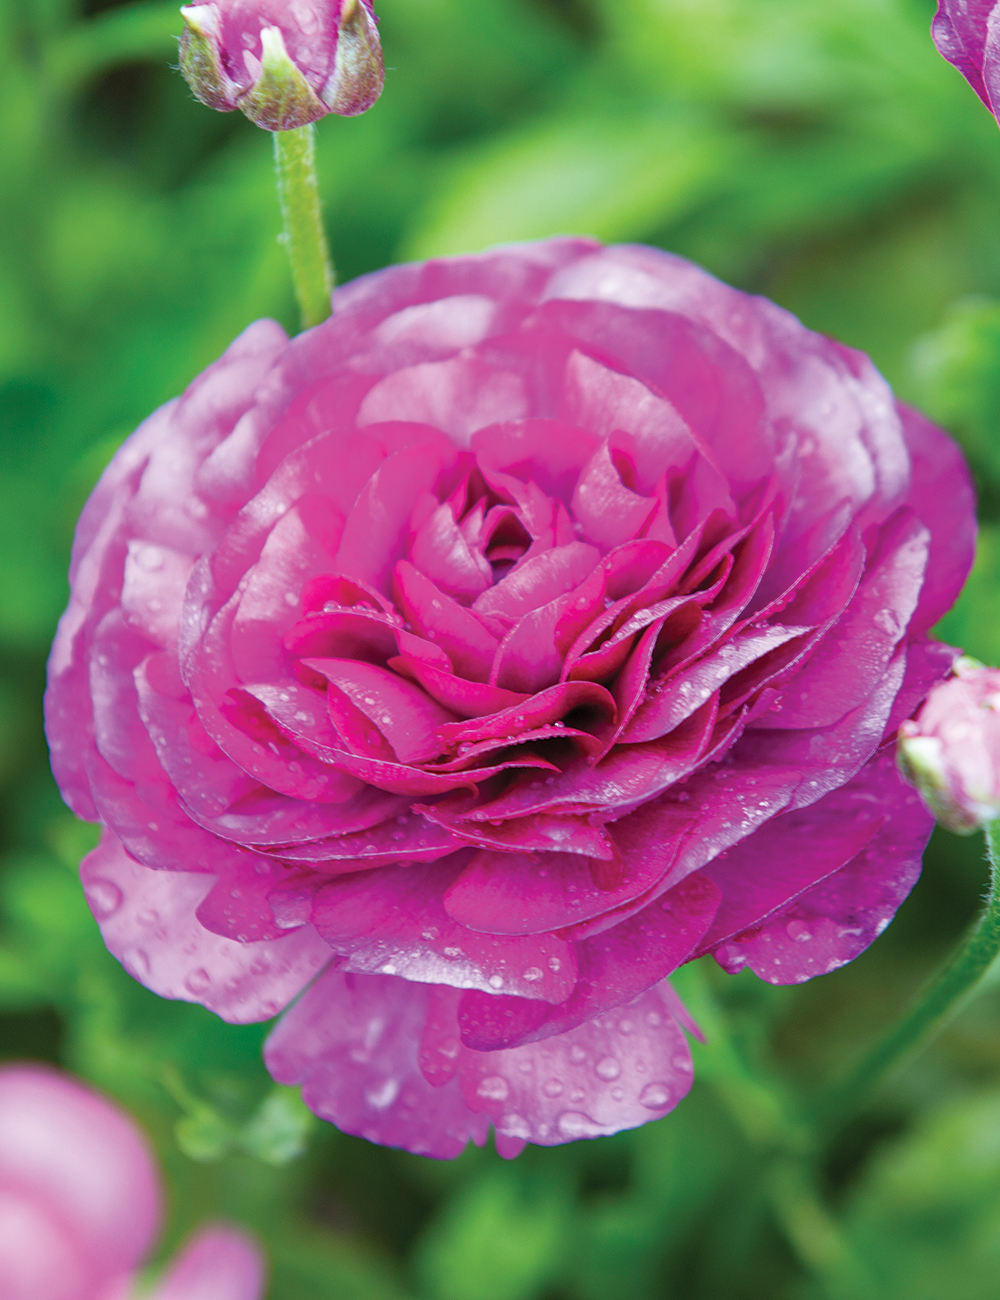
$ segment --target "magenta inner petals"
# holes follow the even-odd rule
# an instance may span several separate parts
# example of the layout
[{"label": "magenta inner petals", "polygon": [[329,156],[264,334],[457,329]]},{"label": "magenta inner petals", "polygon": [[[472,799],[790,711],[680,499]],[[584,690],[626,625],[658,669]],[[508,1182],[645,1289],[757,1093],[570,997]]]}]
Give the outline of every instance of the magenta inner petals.
[{"label": "magenta inner petals", "polygon": [[[774,305],[736,292],[680,259],[654,250],[555,240],[384,271],[338,290],[335,316],[289,343],[273,324],[254,325],[185,395],[150,419],[118,453],[80,519],[69,603],[53,650],[46,707],[54,770],[69,803],[107,828],[82,870],[86,891],[108,946],[134,976],[164,996],[199,1001],[232,1022],[270,1018],[300,995],[268,1039],[267,1064],[322,1116],[371,1140],[445,1158],[494,1131],[501,1154],[613,1132],[665,1114],[690,1086],[689,1022],[665,980],[701,953],[774,982],[798,982],[854,958],[886,925],[913,882],[930,824],[896,774],[887,745],[955,658],[926,634],[954,600],[971,564],[975,527],[967,468],[948,437],[896,400],[866,358],[812,332]],[[970,59],[976,52],[973,9],[943,4],[937,27]]]}]

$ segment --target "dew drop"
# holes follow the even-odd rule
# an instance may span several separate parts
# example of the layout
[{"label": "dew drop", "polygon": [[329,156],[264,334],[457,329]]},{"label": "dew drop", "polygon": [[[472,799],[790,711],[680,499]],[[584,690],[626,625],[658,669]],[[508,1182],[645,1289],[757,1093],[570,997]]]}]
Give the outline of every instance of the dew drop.
[{"label": "dew drop", "polygon": [[523,979],[529,983],[538,981],[543,978],[543,972],[540,968],[532,966],[523,972]]},{"label": "dew drop", "polygon": [[603,1135],[605,1130],[588,1116],[580,1112],[569,1111],[561,1113],[557,1120],[557,1126],[561,1135],[570,1140],[595,1137]]},{"label": "dew drop", "polygon": [[111,881],[103,880],[93,880],[89,885],[86,891],[86,897],[96,921],[100,922],[110,917],[121,907],[123,900],[122,892],[118,886]]},{"label": "dew drop", "polygon": [[136,949],[131,954],[127,965],[130,969],[130,973],[134,973],[140,979],[144,976],[149,974],[151,966],[149,957],[145,950],[141,949]]},{"label": "dew drop", "polygon": [[594,1067],[595,1071],[599,1078],[608,1082],[613,1081],[619,1077],[621,1073],[621,1065],[615,1057],[611,1056],[607,1056],[600,1059]]},{"label": "dew drop", "polygon": [[641,1105],[650,1109],[658,1109],[666,1106],[670,1103],[671,1097],[669,1088],[661,1083],[653,1082],[646,1085],[640,1093],[638,1099]]},{"label": "dew drop", "polygon": [[787,935],[794,941],[799,942],[807,942],[812,939],[812,932],[806,924],[799,920],[792,920],[787,923],[786,928]]},{"label": "dew drop", "polygon": [[564,1085],[562,1081],[557,1078],[551,1078],[544,1083],[542,1091],[546,1097],[552,1098],[556,1098],[560,1096],[564,1090]]},{"label": "dew drop", "polygon": [[477,1095],[485,1099],[493,1101],[505,1101],[509,1094],[509,1086],[506,1080],[500,1076],[489,1076],[481,1081],[477,1089]]},{"label": "dew drop", "polygon": [[185,986],[189,992],[196,996],[203,994],[209,987],[211,983],[210,975],[202,967],[189,974],[185,980]]},{"label": "dew drop", "polygon": [[497,1130],[505,1136],[526,1140],[531,1137],[531,1128],[525,1119],[515,1113],[503,1117]]},{"label": "dew drop", "polygon": [[383,1110],[392,1105],[398,1094],[400,1085],[398,1081],[392,1078],[387,1078],[379,1084],[370,1086],[364,1090],[364,1099],[368,1105],[377,1110]]},{"label": "dew drop", "polygon": [[573,1045],[570,1051],[570,1056],[573,1061],[577,1063],[580,1063],[586,1060],[586,1053],[583,1048],[578,1045]]}]

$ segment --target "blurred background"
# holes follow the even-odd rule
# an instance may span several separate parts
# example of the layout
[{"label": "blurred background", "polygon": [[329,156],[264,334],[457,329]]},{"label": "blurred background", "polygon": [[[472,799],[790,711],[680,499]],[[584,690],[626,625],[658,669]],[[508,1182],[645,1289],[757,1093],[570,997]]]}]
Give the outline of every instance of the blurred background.
[{"label": "blurred background", "polygon": [[[445,1165],[374,1147],[310,1119],[293,1091],[272,1087],[258,1056],[267,1027],[229,1028],[198,1007],[161,1001],[132,982],[105,951],[83,901],[74,870],[96,835],[64,811],[48,772],[39,712],[47,647],[66,597],[65,572],[75,516],[113,449],[151,409],[183,388],[251,319],[268,314],[295,326],[271,175],[271,139],[237,114],[219,115],[194,102],[174,67],[179,20],[174,5],[76,0],[0,0],[0,1056],[57,1062],[120,1100],[150,1131],[169,1176],[171,1217],[164,1254],[201,1218],[224,1215],[260,1233],[273,1259],[272,1300],[870,1300],[995,1300],[1000,1293],[1000,973],[930,1048],[885,1086],[834,1147],[815,1190],[761,1171],[794,1126],[794,1100],[837,1076],[898,1013],[973,916],[986,878],[981,840],[936,834],[918,887],[884,937],[853,966],[797,989],[780,989],[700,963],[676,981],[708,1032],[693,1093],[674,1115],[634,1132],[502,1161],[488,1148]],[[936,55],[928,34],[933,0],[380,0],[387,90],[367,116],[320,123],[317,148],[328,226],[341,280],[397,260],[564,232],[650,242],[691,257],[741,288],[770,295],[811,325],[868,351],[902,396],[924,407],[962,440],[978,474],[984,527],[976,573],[941,634],[988,662],[1000,661],[1000,132],[959,75]]]}]

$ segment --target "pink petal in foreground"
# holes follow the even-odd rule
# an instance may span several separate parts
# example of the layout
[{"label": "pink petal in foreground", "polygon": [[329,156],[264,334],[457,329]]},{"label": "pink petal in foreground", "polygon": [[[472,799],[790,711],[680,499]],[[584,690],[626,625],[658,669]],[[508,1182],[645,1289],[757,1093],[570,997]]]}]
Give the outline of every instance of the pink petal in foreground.
[{"label": "pink petal in foreground", "polygon": [[104,1281],[99,1272],[96,1277],[84,1243],[51,1214],[46,1204],[27,1195],[19,1188],[8,1188],[0,1178],[0,1286],[4,1300],[93,1300],[96,1288]]},{"label": "pink petal in foreground", "polygon": [[[17,1065],[0,1069],[0,1199],[6,1191],[34,1208],[21,1211],[21,1229],[32,1234],[31,1249],[53,1249],[52,1260],[64,1254],[69,1277],[74,1265],[85,1278],[102,1279],[132,1271],[147,1252],[159,1225],[161,1202],[158,1178],[149,1148],[134,1124],[106,1100],[74,1080],[45,1067]],[[5,1259],[15,1259],[15,1273],[42,1283],[47,1271],[44,1257],[17,1266],[18,1247],[11,1222],[0,1209],[0,1270]],[[64,1245],[50,1239],[45,1220],[57,1223]],[[50,1300],[48,1291],[33,1292],[30,1300]],[[50,1294],[63,1300],[59,1288]],[[64,1293],[76,1297],[71,1288]]]},{"label": "pink petal in foreground", "polygon": [[161,996],[204,1004],[229,1023],[247,1023],[269,1019],[284,1007],[330,959],[330,950],[308,925],[281,939],[244,944],[207,931],[196,919],[196,910],[214,884],[211,876],[148,869],[132,859],[111,831],[105,831],[101,844],[83,860],[81,875],[85,893],[109,949],[135,978]]},{"label": "pink petal in foreground", "polygon": [[181,1252],[168,1266],[159,1283],[149,1295],[148,1300],[260,1300],[264,1292],[266,1268],[261,1252],[251,1237],[233,1228],[217,1226],[202,1230],[182,1248]]},{"label": "pink petal in foreground", "polygon": [[[617,1132],[665,1115],[687,1092],[691,1082],[691,1060],[684,1036],[672,1014],[673,1000],[652,990],[623,1008],[555,1038],[506,1051],[476,1052],[460,1045],[457,1020],[458,990],[440,990],[391,977],[346,975],[331,969],[282,1020],[264,1046],[268,1068],[279,1081],[302,1084],[306,1104],[343,1130],[380,1143],[439,1158],[454,1158],[470,1140],[483,1145],[492,1119],[501,1155],[516,1155],[527,1141],[550,1145]],[[435,1057],[444,1069],[431,1068]]]}]

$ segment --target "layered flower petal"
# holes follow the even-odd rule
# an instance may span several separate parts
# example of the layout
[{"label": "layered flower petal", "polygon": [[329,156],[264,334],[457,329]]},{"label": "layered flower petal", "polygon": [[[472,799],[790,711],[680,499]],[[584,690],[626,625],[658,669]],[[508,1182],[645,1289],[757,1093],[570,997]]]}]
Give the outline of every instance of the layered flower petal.
[{"label": "layered flower petal", "polygon": [[664,1113],[691,1080],[680,1011],[664,980],[698,953],[792,983],[851,959],[881,930],[911,885],[930,824],[895,771],[886,745],[955,659],[926,633],[955,598],[971,563],[974,523],[968,471],[946,436],[896,400],[868,360],[668,253],[564,239],[390,269],[338,289],[334,316],[289,342],[264,323],[121,448],[80,521],[70,604],[53,651],[47,712],[55,772],[74,809],[107,823],[106,839],[84,866],[85,885],[110,947],[136,976],[166,996],[197,999],[232,1021],[269,1017],[302,993],[272,1034],[266,1054],[276,1078],[302,1084],[308,1104],[349,1131],[425,1154],[450,1157],[494,1128],[502,1152],[610,1132]]}]

